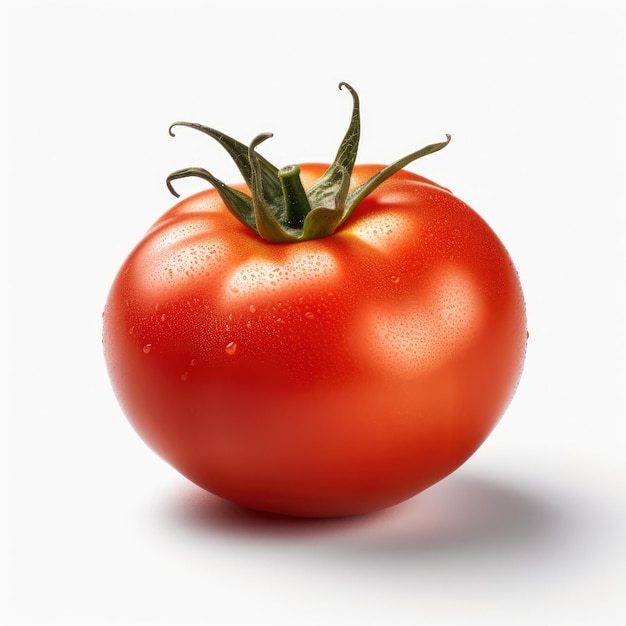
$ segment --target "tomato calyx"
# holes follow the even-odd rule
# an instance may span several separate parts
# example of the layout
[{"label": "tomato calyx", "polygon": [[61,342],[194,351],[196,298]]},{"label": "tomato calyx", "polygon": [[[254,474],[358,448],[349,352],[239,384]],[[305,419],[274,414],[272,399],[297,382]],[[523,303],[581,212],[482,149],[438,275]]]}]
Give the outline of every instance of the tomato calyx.
[{"label": "tomato calyx", "polygon": [[257,135],[248,146],[219,131],[196,123],[176,122],[169,127],[169,135],[174,136],[173,127],[180,126],[193,128],[213,138],[228,152],[240,171],[252,195],[228,186],[204,168],[192,167],[178,170],[167,176],[166,185],[174,196],[180,197],[172,185],[172,181],[192,176],[206,180],[216,189],[228,210],[241,222],[270,243],[292,243],[330,236],[346,221],[360,202],[386,180],[413,161],[444,148],[452,138],[448,134],[445,141],[428,145],[396,161],[378,172],[362,185],[350,190],[352,170],[355,164],[360,136],[360,106],[358,94],[349,84],[341,82],[339,88],[347,88],[353,99],[353,108],[350,123],[333,162],[322,176],[306,192],[299,177],[300,169],[296,164],[278,169],[255,150],[259,144],[272,137],[271,132]]}]

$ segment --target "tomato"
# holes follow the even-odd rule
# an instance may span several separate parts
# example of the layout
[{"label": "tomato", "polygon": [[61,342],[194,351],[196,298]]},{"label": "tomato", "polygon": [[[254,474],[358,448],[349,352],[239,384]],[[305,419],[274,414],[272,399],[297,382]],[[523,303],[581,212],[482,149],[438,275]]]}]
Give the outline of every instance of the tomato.
[{"label": "tomato", "polygon": [[[524,300],[517,273],[506,248],[483,219],[447,189],[402,168],[389,173],[364,197],[359,196],[347,217],[337,220],[328,236],[296,237],[301,217],[292,220],[284,240],[266,240],[250,227],[258,207],[251,209],[248,193],[267,183],[260,196],[299,194],[298,184],[272,190],[268,163],[256,154],[254,143],[245,153],[236,141],[198,125],[191,125],[218,139],[232,154],[237,152],[248,184],[225,188],[205,170],[182,170],[169,179],[198,174],[216,186],[182,201],[159,218],[127,258],[114,281],[105,307],[103,341],[106,363],[117,399],[136,432],[154,451],[190,480],[216,495],[253,509],[298,516],[337,516],[369,512],[401,502],[444,478],[469,458],[491,432],[511,400],[522,371],[527,336]],[[349,164],[349,173],[333,174],[344,197],[382,171],[382,166]],[[307,164],[294,168],[307,191],[329,171],[329,165]],[[358,130],[358,99],[353,89],[354,105],[351,128],[337,156]],[[228,197],[254,211],[234,220]]]}]

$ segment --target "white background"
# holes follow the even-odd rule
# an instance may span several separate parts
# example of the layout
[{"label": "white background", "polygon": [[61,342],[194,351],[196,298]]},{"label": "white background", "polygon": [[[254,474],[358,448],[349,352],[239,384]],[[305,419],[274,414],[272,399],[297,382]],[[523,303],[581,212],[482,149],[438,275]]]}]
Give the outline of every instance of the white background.
[{"label": "white background", "polygon": [[[209,2],[36,2],[22,0],[1,9],[3,74],[1,221],[2,321],[1,516],[3,546],[0,622],[7,625],[266,624],[278,625],[621,624],[626,622],[625,314],[625,214],[626,10],[622,1],[431,2],[387,0],[379,2]],[[388,162],[451,132],[450,147],[410,167],[450,188],[486,218],[506,244],[517,265],[527,298],[530,338],[525,374],[513,403],[490,439],[458,473],[401,506],[364,518],[329,521],[278,520],[241,511],[195,489],[144,446],[124,419],[110,388],[101,354],[101,314],[110,284],[123,259],[153,221],[174,202],[163,182],[169,171],[189,165],[205,166],[230,183],[240,179],[224,152],[210,140],[191,131],[168,137],[168,124],[180,119],[212,125],[246,142],[262,130],[275,132],[261,152],[277,164],[331,159],[348,123],[351,101],[336,85],[345,79],[360,92],[363,114],[360,162]],[[177,187],[186,195],[203,184],[191,180]]]}]

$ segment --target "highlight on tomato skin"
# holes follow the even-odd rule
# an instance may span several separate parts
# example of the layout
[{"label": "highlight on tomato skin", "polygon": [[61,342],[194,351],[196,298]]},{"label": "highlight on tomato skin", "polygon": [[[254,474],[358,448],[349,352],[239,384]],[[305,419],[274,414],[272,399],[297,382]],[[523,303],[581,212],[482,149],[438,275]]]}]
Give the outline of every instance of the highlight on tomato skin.
[{"label": "highlight on tomato skin", "polygon": [[483,218],[447,189],[404,168],[408,162],[441,149],[450,140],[422,149],[388,167],[355,164],[360,126],[358,95],[342,82],[354,100],[350,126],[333,163],[276,168],[256,152],[267,133],[246,146],[217,131],[197,124],[177,123],[202,132],[220,143],[238,164],[245,183],[227,187],[205,169],[189,168],[171,174],[167,186],[186,176],[200,176],[214,186],[179,202],[156,221],[127,258],[113,282],[104,311],[103,347],[111,382],[124,414],[147,445],[192,482],[217,495],[246,507],[286,515],[319,517],[352,515],[378,510],[406,500],[452,473],[478,449],[507,409],[522,373],[527,335],[524,299],[516,269],[504,245]]}]

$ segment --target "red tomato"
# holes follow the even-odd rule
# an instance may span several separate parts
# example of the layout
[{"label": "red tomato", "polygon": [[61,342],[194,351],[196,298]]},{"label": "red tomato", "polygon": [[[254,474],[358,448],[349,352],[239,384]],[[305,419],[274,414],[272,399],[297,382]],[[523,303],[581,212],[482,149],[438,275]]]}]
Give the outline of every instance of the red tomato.
[{"label": "red tomato", "polygon": [[[359,202],[347,220],[330,236],[292,243],[270,243],[232,217],[217,190],[203,191],[179,203],[156,222],[126,260],[113,283],[104,314],[104,350],[112,384],[126,416],[147,444],[187,478],[210,492],[250,508],[298,516],[335,516],[367,512],[399,503],[447,476],[473,454],[496,424],[511,399],[522,370],[527,335],[524,302],[516,270],[504,246],[484,220],[448,190],[401,169]],[[382,167],[367,165],[352,169],[350,187],[364,183]],[[327,165],[300,165],[305,189],[325,172]]]}]

